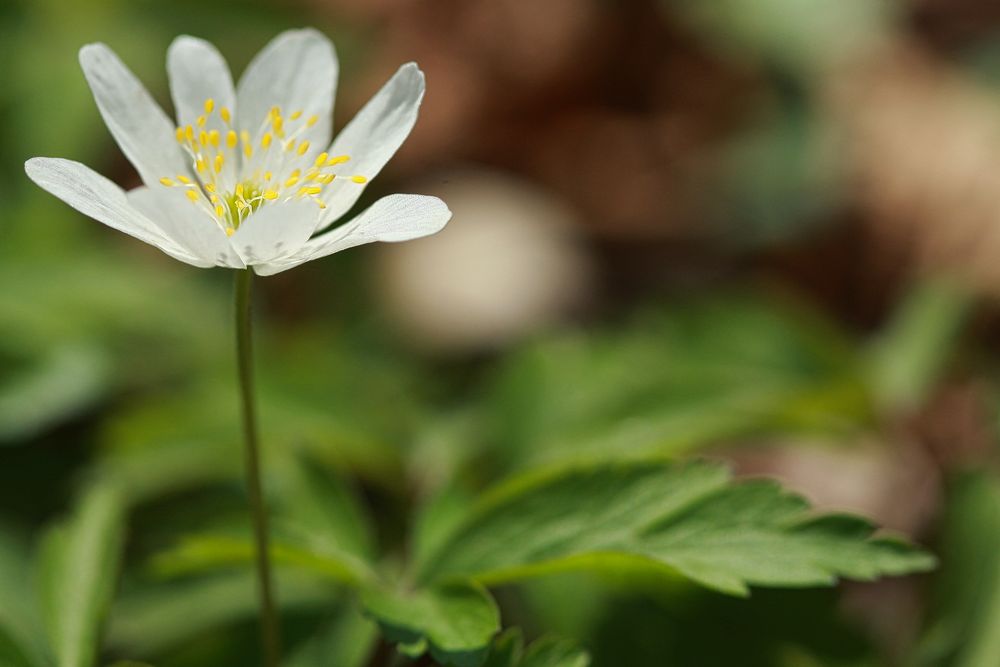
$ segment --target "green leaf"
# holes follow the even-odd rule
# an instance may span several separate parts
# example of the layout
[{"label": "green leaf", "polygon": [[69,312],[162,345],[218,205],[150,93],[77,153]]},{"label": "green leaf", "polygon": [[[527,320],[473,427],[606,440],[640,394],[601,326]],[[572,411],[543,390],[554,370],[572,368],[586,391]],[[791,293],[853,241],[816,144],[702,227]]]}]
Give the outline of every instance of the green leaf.
[{"label": "green leaf", "polygon": [[281,507],[278,520],[286,534],[294,535],[296,543],[308,544],[312,551],[345,554],[367,561],[373,558],[375,551],[369,522],[355,496],[344,480],[314,460],[307,458],[292,460],[283,471],[280,493]]},{"label": "green leaf", "polygon": [[[239,565],[250,567],[254,561],[255,547],[250,538],[215,535],[200,535],[185,537],[177,546],[154,557],[151,565],[154,571],[163,576],[175,576],[201,573]],[[272,540],[270,552],[275,565],[293,567],[311,572],[345,585],[356,586],[374,578],[374,574],[366,563],[348,554],[334,552],[330,549],[319,552],[298,545]]]},{"label": "green leaf", "polygon": [[52,662],[48,650],[48,642],[42,623],[33,584],[34,566],[30,551],[15,532],[5,526],[0,526],[0,664],[27,665],[42,665]]},{"label": "green leaf", "polygon": [[371,588],[363,592],[363,602],[366,610],[378,623],[387,639],[400,644],[412,644],[425,640],[432,656],[440,663],[457,667],[480,667],[488,652],[490,640],[499,629],[499,612],[493,599],[485,589],[470,583],[455,582],[410,592],[392,591],[380,588]]},{"label": "green leaf", "polygon": [[114,592],[123,539],[124,511],[117,490],[107,486],[97,486],[88,491],[81,500],[73,516],[50,531],[42,545],[41,566],[41,582],[43,590],[43,612],[50,639],[59,667],[89,667],[94,664],[98,649],[99,634]]},{"label": "green leaf", "polygon": [[438,551],[424,563],[419,580],[433,582],[468,577],[490,586],[549,572],[612,567],[623,562],[650,562],[713,589],[737,595],[747,595],[749,585],[790,586],[830,585],[840,576],[863,580],[930,569],[935,559],[900,540],[873,537],[874,527],[860,518],[838,515],[815,516],[805,499],[783,490],[776,482],[762,480],[733,483],[725,467],[701,462],[682,464],[654,460],[569,466],[517,478],[486,495]]},{"label": "green leaf", "polygon": [[[254,617],[258,612],[255,574],[248,572],[237,572],[198,578],[187,581],[170,581],[167,585],[145,586],[120,598],[114,605],[109,625],[107,643],[120,653],[145,656],[156,655],[195,639],[204,633],[216,631]],[[330,586],[317,585],[316,579],[289,572],[277,572],[276,577],[279,604],[282,610],[317,610],[327,606],[337,595],[336,589]]]},{"label": "green leaf", "polygon": [[676,454],[735,438],[774,433],[802,432],[827,436],[856,431],[871,420],[870,395],[858,354],[848,339],[807,309],[785,304],[780,306],[745,297],[697,299],[662,311],[646,313],[621,331],[566,335],[526,347],[505,363],[494,386],[488,418],[502,451],[516,469],[571,460]]},{"label": "green leaf", "polygon": [[483,667],[588,667],[590,660],[589,656],[578,648],[570,641],[547,637],[538,640],[531,645],[525,654],[522,648],[523,640],[520,630],[515,628],[504,632],[495,639]]},{"label": "green leaf", "polygon": [[361,615],[355,607],[341,609],[337,616],[318,633],[303,644],[284,663],[286,667],[319,667],[325,665],[340,667],[363,667],[368,664],[374,652],[378,635],[376,624]]},{"label": "green leaf", "polygon": [[98,349],[77,345],[65,345],[44,351],[20,372],[7,373],[0,387],[0,442],[23,440],[54,424],[79,414],[102,396],[110,384],[108,359]]},{"label": "green leaf", "polygon": [[588,667],[590,663],[589,655],[579,649],[571,641],[546,638],[537,641],[530,647],[519,667]]},{"label": "green leaf", "polygon": [[942,281],[924,283],[908,295],[890,323],[877,340],[872,350],[871,378],[876,396],[885,407],[897,410],[912,410],[918,408],[935,385],[954,350],[955,340],[968,315],[971,297],[959,287]]},{"label": "green leaf", "polygon": [[942,560],[943,566],[937,585],[936,607],[933,620],[912,663],[921,667],[975,667],[1000,664],[1000,481],[991,472],[969,473],[952,481],[944,521]]}]

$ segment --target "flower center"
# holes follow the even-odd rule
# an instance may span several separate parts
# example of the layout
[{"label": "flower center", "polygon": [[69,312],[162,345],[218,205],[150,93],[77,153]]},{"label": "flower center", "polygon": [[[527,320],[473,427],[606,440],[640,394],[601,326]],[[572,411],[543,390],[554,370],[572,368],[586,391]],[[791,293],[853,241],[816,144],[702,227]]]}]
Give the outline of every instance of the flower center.
[{"label": "flower center", "polygon": [[368,179],[360,175],[341,176],[336,168],[348,162],[351,156],[330,156],[325,151],[313,158],[308,140],[300,140],[301,135],[318,121],[318,116],[303,117],[303,111],[296,111],[285,117],[278,106],[273,107],[253,136],[248,129],[235,130],[230,110],[223,106],[217,110],[213,98],[204,102],[204,114],[198,117],[195,124],[175,128],[176,140],[191,159],[191,173],[162,177],[159,182],[166,187],[181,187],[191,202],[223,228],[231,236],[249,216],[263,206],[276,202],[304,199],[314,201],[320,209],[326,208],[323,196],[335,179],[363,185]]}]

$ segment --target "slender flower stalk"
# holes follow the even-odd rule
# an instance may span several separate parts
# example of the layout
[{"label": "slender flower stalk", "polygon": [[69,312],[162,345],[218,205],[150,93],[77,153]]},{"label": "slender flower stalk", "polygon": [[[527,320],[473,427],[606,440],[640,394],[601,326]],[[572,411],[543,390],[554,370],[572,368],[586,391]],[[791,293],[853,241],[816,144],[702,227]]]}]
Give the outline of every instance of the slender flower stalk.
[{"label": "slender flower stalk", "polygon": [[267,510],[262,486],[254,375],[252,325],[252,290],[253,274],[251,270],[246,269],[235,272],[235,320],[237,360],[244,439],[245,474],[253,527],[255,548],[255,563],[260,610],[261,640],[266,667],[278,667],[280,660],[280,629],[276,612],[273,580],[271,572]]}]

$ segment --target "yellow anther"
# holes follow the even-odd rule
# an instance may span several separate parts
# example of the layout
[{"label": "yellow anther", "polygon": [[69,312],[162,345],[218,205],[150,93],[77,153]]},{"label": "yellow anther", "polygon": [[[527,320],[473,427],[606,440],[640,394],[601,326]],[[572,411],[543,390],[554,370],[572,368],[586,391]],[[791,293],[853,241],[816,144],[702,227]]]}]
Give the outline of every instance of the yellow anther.
[{"label": "yellow anther", "polygon": [[318,115],[313,115],[308,118],[307,123],[307,127],[311,127],[316,124],[319,118]]},{"label": "yellow anther", "polygon": [[248,159],[252,158],[253,153],[253,149],[249,143],[244,144],[244,154]]},{"label": "yellow anther", "polygon": [[278,106],[272,106],[268,114],[272,117],[280,117],[281,113],[280,107]]},{"label": "yellow anther", "polygon": [[294,139],[290,139],[285,146],[285,151],[290,152],[295,148],[296,142]]},{"label": "yellow anther", "polygon": [[202,115],[196,119],[196,124],[200,127],[201,127],[205,126],[206,122],[206,116]]},{"label": "yellow anther", "polygon": [[351,177],[351,179],[354,183],[361,184],[362,184],[366,183],[368,179],[364,176],[359,175],[355,175]]},{"label": "yellow anther", "polygon": [[279,136],[283,135],[283,118],[279,115],[274,115],[272,118],[272,125],[274,130]]},{"label": "yellow anther", "polygon": [[268,149],[271,144],[274,136],[270,133],[265,133],[262,139],[261,144],[264,149]]},{"label": "yellow anther", "polygon": [[204,187],[207,192],[211,193],[215,193],[216,191],[216,187],[214,183],[207,183]]},{"label": "yellow anther", "polygon": [[198,192],[193,189],[188,189],[185,193],[188,199],[193,202],[197,202],[199,198]]},{"label": "yellow anther", "polygon": [[235,234],[235,230],[231,227],[227,227],[226,230],[226,235],[229,237],[233,236],[234,232]]},{"label": "yellow anther", "polygon": [[221,200],[217,194],[211,194],[209,198],[210,202],[214,204],[218,204]]},{"label": "yellow anther", "polygon": [[205,114],[211,114],[214,108],[215,104],[213,98],[209,98],[205,100],[204,105]]},{"label": "yellow anther", "polygon": [[297,151],[300,156],[305,154],[309,150],[310,143],[307,139],[301,142]]},{"label": "yellow anther", "polygon": [[171,187],[175,186],[173,180],[168,177],[163,177],[159,179],[159,182],[163,185],[167,187]]},{"label": "yellow anther", "polygon": [[192,125],[186,125],[184,133],[185,139],[189,142],[193,141],[194,133]]},{"label": "yellow anther", "polygon": [[297,110],[291,114],[289,118],[292,120],[296,120],[302,116],[304,112],[301,110]]},{"label": "yellow anther", "polygon": [[290,176],[297,177],[301,176],[301,169],[297,168],[290,173]]},{"label": "yellow anther", "polygon": [[332,182],[335,178],[335,174],[326,174],[320,177],[316,180],[324,184],[328,184]]},{"label": "yellow anther", "polygon": [[264,180],[266,181],[270,181],[273,175],[272,172],[268,171],[264,173]]},{"label": "yellow anther", "polygon": [[326,166],[333,166],[344,163],[348,162],[350,160],[350,156],[346,155],[339,156],[331,157],[326,161]]},{"label": "yellow anther", "polygon": [[198,158],[196,162],[196,170],[199,172],[203,172],[207,168],[207,164],[203,158]]},{"label": "yellow anther", "polygon": [[273,190],[265,190],[262,195],[266,200],[272,200],[277,199],[278,195],[277,191]]},{"label": "yellow anther", "polygon": [[244,195],[245,188],[243,184],[239,183],[236,187],[235,189],[235,193],[238,198],[242,198]]},{"label": "yellow anther", "polygon": [[202,129],[199,134],[199,141],[200,145],[204,147],[208,145],[209,141],[208,133]]},{"label": "yellow anther", "polygon": [[224,106],[220,108],[220,115],[223,121],[228,125],[231,120],[231,111],[226,107]]},{"label": "yellow anther", "polygon": [[220,205],[216,205],[215,210],[216,214],[220,217],[224,217],[225,212],[225,208],[223,205],[219,204]]},{"label": "yellow anther", "polygon": [[214,166],[215,173],[220,173],[223,167],[224,162],[224,158],[222,154],[219,154],[215,157]]},{"label": "yellow anther", "polygon": [[175,135],[176,139],[179,143],[183,143],[185,139],[185,131],[183,127],[177,127],[175,131]]},{"label": "yellow anther", "polygon": [[299,182],[299,176],[290,176],[284,183],[284,187],[292,187]]},{"label": "yellow anther", "polygon": [[306,194],[313,195],[319,194],[322,190],[322,187],[318,186],[308,186],[301,188]]},{"label": "yellow anther", "polygon": [[328,207],[322,199],[314,199],[318,205],[320,209],[325,209]]},{"label": "yellow anther", "polygon": [[321,167],[328,158],[328,152],[323,152],[317,157],[314,163],[316,167]]},{"label": "yellow anther", "polygon": [[229,130],[227,133],[226,143],[229,148],[234,148],[238,142],[238,138],[237,133],[233,130]]},{"label": "yellow anther", "polygon": [[220,134],[218,130],[214,129],[209,132],[209,143],[214,147],[219,147],[220,141]]},{"label": "yellow anther", "polygon": [[178,174],[176,178],[177,178],[177,180],[183,184],[188,185],[192,183],[191,179],[186,176],[182,174]]}]

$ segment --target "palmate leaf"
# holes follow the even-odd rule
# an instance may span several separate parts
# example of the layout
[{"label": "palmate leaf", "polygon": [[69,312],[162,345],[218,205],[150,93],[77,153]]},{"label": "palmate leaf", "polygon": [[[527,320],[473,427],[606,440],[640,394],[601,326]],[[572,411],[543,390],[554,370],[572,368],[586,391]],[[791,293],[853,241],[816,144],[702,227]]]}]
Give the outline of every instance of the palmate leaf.
[{"label": "palmate leaf", "polygon": [[750,585],[783,586],[831,585],[840,577],[864,580],[931,569],[934,558],[898,539],[873,537],[874,527],[863,519],[842,515],[815,515],[805,500],[766,480],[733,482],[725,466],[702,462],[682,464],[659,461],[636,461],[623,463],[575,465],[517,478],[485,496],[452,534],[420,568],[419,579],[427,584],[466,578],[488,585],[506,583],[547,572],[571,569],[604,568],[629,561],[655,564],[705,586],[730,594],[746,595]]}]

